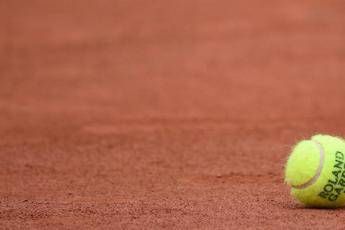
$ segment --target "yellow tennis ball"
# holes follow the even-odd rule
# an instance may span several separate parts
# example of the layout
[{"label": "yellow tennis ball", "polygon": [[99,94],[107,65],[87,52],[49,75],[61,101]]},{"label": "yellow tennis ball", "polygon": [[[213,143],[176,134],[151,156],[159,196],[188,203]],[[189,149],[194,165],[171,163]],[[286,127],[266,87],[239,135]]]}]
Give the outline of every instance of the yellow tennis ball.
[{"label": "yellow tennis ball", "polygon": [[304,204],[309,207],[315,207],[332,208],[345,206],[345,142],[342,138],[325,135],[315,135],[309,140],[304,140],[300,142],[294,147],[285,167],[285,182],[291,186],[291,195]]}]

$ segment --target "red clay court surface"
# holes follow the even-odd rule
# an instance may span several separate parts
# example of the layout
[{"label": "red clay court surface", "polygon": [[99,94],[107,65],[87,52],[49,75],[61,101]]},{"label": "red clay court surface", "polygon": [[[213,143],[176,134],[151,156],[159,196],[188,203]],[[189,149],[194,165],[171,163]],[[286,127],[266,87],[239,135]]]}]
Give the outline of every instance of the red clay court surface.
[{"label": "red clay court surface", "polygon": [[283,180],[284,163],[292,145],[298,140],[319,132],[345,136],[345,1],[230,1],[180,0],[141,1],[137,0],[93,1],[0,0],[0,229],[240,229],[335,229],[344,227],[345,210],[305,209],[291,198]]}]

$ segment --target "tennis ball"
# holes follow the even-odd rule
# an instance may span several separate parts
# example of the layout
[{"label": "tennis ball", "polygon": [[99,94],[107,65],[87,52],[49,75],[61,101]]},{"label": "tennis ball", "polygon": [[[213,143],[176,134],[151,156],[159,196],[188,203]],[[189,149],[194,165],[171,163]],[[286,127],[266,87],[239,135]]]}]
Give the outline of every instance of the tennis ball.
[{"label": "tennis ball", "polygon": [[285,169],[285,181],[291,188],[291,195],[308,207],[333,208],[345,206],[345,142],[342,138],[325,135],[315,135],[309,140],[305,140],[301,141],[294,147],[292,152],[288,159]]}]

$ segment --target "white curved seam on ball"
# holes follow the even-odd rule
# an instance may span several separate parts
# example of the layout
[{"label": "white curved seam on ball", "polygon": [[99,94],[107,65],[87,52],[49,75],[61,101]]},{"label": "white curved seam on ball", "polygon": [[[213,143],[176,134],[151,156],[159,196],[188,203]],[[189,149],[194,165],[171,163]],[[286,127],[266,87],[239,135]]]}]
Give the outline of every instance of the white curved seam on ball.
[{"label": "white curved seam on ball", "polygon": [[316,182],[319,177],[320,177],[321,173],[324,163],[325,153],[322,145],[318,141],[312,140],[316,146],[319,150],[319,152],[320,158],[318,167],[315,174],[311,179],[304,183],[299,185],[293,186],[292,187],[296,189],[304,189],[310,186]]}]

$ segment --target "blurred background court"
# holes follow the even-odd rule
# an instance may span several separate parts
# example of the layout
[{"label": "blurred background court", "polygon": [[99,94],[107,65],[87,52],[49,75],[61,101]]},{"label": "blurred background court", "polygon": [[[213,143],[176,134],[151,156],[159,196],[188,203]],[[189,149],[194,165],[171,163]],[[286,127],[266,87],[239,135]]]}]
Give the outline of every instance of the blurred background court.
[{"label": "blurred background court", "polygon": [[127,228],[152,229],[167,228],[210,229],[249,228],[262,229],[323,227],[336,228],[345,215],[344,211],[305,210],[290,198],[288,189],[283,183],[283,167],[291,145],[298,140],[319,132],[345,136],[345,3],[341,1],[208,1],[202,0],[150,1],[100,0],[86,1],[0,0],[0,225],[8,229],[26,228]]}]

